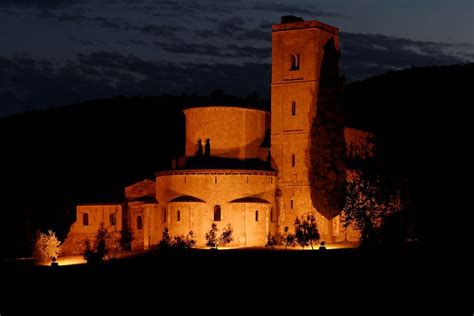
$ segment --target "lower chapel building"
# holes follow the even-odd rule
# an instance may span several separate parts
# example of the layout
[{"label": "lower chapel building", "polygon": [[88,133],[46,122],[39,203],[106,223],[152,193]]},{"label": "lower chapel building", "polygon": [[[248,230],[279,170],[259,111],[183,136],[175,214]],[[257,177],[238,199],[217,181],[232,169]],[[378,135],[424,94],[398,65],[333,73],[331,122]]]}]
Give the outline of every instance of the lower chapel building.
[{"label": "lower chapel building", "polygon": [[[220,230],[230,223],[233,229],[233,240],[230,246],[252,247],[265,245],[268,234],[277,235],[288,227],[291,231],[296,217],[310,212],[315,215],[321,239],[327,242],[358,241],[359,235],[351,228],[345,229],[340,223],[340,216],[328,220],[313,206],[309,179],[310,163],[311,126],[316,115],[320,94],[321,66],[328,43],[339,53],[339,32],[337,28],[315,21],[307,21],[294,17],[284,17],[281,24],[272,25],[272,56],[271,113],[263,110],[239,107],[215,106],[189,108],[184,111],[186,126],[185,156],[174,161],[172,169],[156,172],[154,181],[147,179],[125,188],[125,202],[120,204],[78,205],[76,211],[76,221],[72,226],[62,249],[70,253],[79,252],[86,238],[93,240],[101,223],[109,230],[117,233],[128,232],[131,236],[133,250],[145,249],[157,244],[162,237],[163,230],[167,227],[171,236],[186,235],[192,230],[198,246],[205,247],[205,233],[210,230],[212,223],[216,223]],[[347,149],[353,143],[359,143],[367,137],[367,133],[347,127],[344,131]]]}]

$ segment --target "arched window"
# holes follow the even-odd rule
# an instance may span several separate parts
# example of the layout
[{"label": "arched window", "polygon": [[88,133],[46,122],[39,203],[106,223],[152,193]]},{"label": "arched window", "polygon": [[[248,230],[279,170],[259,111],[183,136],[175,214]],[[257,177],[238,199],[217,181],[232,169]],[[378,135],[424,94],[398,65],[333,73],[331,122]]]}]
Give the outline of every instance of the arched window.
[{"label": "arched window", "polygon": [[110,225],[115,226],[116,224],[116,215],[112,213],[110,214],[109,215],[109,219]]},{"label": "arched window", "polygon": [[214,221],[221,221],[221,207],[218,205],[217,204],[214,208]]},{"label": "arched window", "polygon": [[291,110],[292,116],[296,116],[296,101],[292,101],[292,106]]},{"label": "arched window", "polygon": [[296,155],[294,154],[292,154],[292,158],[291,163],[292,163],[292,167],[295,167],[296,165]]},{"label": "arched window", "polygon": [[141,215],[138,215],[137,218],[137,230],[142,230],[143,228],[143,219]]},{"label": "arched window", "polygon": [[181,214],[179,209],[177,212],[177,221],[179,222],[181,218]]},{"label": "arched window", "polygon": [[88,213],[83,213],[82,220],[83,218],[83,226],[89,226],[89,218]]},{"label": "arched window", "polygon": [[291,67],[290,65],[290,70],[299,70],[300,68],[300,55],[298,54],[291,54],[290,59]]},{"label": "arched window", "polygon": [[290,204],[290,208],[293,209],[294,209],[294,201],[295,200],[291,199]]},{"label": "arched window", "polygon": [[259,213],[258,215],[258,210],[256,210],[255,213],[255,221],[258,221],[258,217]]}]

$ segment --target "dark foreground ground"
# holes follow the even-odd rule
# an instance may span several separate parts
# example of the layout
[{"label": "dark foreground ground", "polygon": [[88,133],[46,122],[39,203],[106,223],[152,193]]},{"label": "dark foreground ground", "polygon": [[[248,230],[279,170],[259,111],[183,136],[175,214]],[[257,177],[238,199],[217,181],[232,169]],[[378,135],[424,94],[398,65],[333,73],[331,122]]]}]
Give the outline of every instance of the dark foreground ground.
[{"label": "dark foreground ground", "polygon": [[432,265],[426,256],[414,251],[401,254],[371,253],[362,252],[358,249],[335,249],[324,252],[316,250],[312,251],[228,250],[196,250],[184,252],[166,253],[152,252],[108,262],[98,266],[82,265],[62,266],[55,268],[47,266],[32,266],[26,263],[3,263],[1,273],[2,301],[0,307],[3,316],[21,314],[26,309],[42,307],[47,314],[76,315],[100,314],[105,310],[109,315],[112,311],[133,308],[132,315],[159,315],[168,313],[149,313],[149,307],[158,310],[171,308],[180,315],[189,309],[211,314],[215,304],[223,304],[227,307],[218,314],[254,314],[245,311],[244,306],[253,306],[251,312],[260,307],[277,311],[284,306],[307,307],[337,301],[342,305],[333,305],[337,309],[353,305],[370,306],[382,300],[402,299],[394,307],[423,298],[426,290],[439,283],[441,278],[439,273],[430,272]]}]

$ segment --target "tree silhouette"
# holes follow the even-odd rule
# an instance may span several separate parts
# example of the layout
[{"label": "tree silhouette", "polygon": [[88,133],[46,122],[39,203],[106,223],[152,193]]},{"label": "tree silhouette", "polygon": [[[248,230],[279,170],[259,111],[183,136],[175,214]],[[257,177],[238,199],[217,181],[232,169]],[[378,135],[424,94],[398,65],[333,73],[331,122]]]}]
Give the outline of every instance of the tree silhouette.
[{"label": "tree silhouette", "polygon": [[229,243],[233,241],[233,231],[232,227],[230,223],[225,227],[224,227],[222,232],[220,236],[217,235],[218,229],[216,224],[212,223],[210,231],[206,232],[205,236],[206,240],[206,246],[216,249],[221,246],[225,246]]},{"label": "tree silhouette", "polygon": [[289,247],[295,247],[296,245],[296,240],[295,235],[289,232],[289,227],[285,227],[284,229],[284,233],[280,234],[280,240],[285,246],[285,250]]},{"label": "tree silhouette", "polygon": [[97,232],[94,242],[92,243],[87,239],[85,243],[84,257],[88,263],[95,264],[102,263],[106,259],[115,259],[117,254],[121,249],[121,244],[120,239],[115,236],[114,233],[109,232],[104,226],[102,222]]},{"label": "tree silhouette", "polygon": [[217,226],[215,223],[212,223],[211,228],[208,232],[207,231],[205,236],[206,242],[206,246],[217,249],[218,242],[217,231],[218,231]]},{"label": "tree silhouette", "polygon": [[194,232],[190,231],[187,236],[181,235],[176,236],[172,237],[169,234],[168,228],[164,228],[163,233],[163,237],[159,242],[157,247],[159,251],[178,250],[186,250],[196,247],[196,241],[194,237]]},{"label": "tree silhouette", "polygon": [[385,246],[383,241],[392,239],[391,235],[401,233],[400,229],[390,230],[390,224],[403,213],[401,213],[407,206],[407,197],[406,184],[404,180],[397,177],[384,175],[365,169],[351,170],[351,172],[348,180],[346,202],[342,216],[345,228],[352,224],[361,234],[361,247],[372,248],[381,246]]},{"label": "tree silhouette", "polygon": [[320,236],[319,232],[317,228],[315,216],[312,214],[308,214],[295,219],[295,237],[296,241],[300,246],[304,248],[306,246],[310,245],[312,250],[313,248],[314,250],[313,243],[320,240]]},{"label": "tree silhouette", "polygon": [[167,249],[171,248],[171,239],[170,237],[168,228],[164,228],[164,229],[162,233],[162,238],[159,242],[158,245],[158,249],[161,250],[169,250]]},{"label": "tree silhouette", "polygon": [[174,236],[172,241],[171,244],[172,249],[181,250],[187,250],[195,247],[196,243],[196,241],[194,238],[194,232],[190,231],[187,236],[182,235],[176,236]]},{"label": "tree silhouette", "polygon": [[345,121],[344,116],[344,109],[342,99],[342,91],[343,81],[339,76],[338,62],[339,58],[339,53],[332,38],[324,47],[324,53],[321,68],[320,83],[318,91],[318,97],[316,117],[313,122],[311,132],[311,168],[310,177],[312,202],[315,208],[327,218],[331,219],[340,213],[344,205],[346,173],[345,156],[346,148],[344,136]]},{"label": "tree silhouette", "polygon": [[273,249],[274,245],[276,245],[276,240],[274,236],[269,232],[267,236],[267,240],[265,246],[266,247],[272,249]]}]

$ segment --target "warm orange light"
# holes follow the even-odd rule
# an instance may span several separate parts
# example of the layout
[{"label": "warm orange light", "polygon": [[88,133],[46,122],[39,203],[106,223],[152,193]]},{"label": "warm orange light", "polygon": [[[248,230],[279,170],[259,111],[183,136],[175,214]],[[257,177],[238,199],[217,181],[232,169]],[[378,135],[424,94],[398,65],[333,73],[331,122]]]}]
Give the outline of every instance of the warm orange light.
[{"label": "warm orange light", "polygon": [[[70,256],[66,257],[59,257],[56,262],[57,262],[59,266],[75,265],[80,264],[85,264],[86,262],[83,256]],[[52,264],[48,263],[42,263],[40,265],[45,266],[49,266]]]},{"label": "warm orange light", "polygon": [[[325,244],[326,250],[339,249],[345,249],[356,248],[360,245],[359,244],[354,242],[349,242],[345,243],[327,243]],[[294,250],[298,251],[305,250],[313,250],[310,246],[305,247],[303,248],[299,246],[294,246],[296,247],[288,247],[286,250]],[[319,250],[320,243],[317,243],[313,245],[314,250],[315,251]],[[285,250],[284,246],[274,246],[274,249],[279,250]]]},{"label": "warm orange light", "polygon": [[[359,243],[353,242],[339,242],[337,243],[329,243],[331,244],[326,243],[325,246],[327,250],[336,249],[343,249],[358,248]],[[225,247],[219,247],[218,250],[235,250],[240,249],[244,250],[255,249],[270,249],[263,247],[257,247],[235,246],[227,246]],[[294,250],[298,251],[305,250],[313,250],[310,245],[304,248],[298,246],[293,247],[288,247],[286,250]],[[275,250],[285,250],[285,245],[276,245],[272,248]],[[313,245],[314,251],[318,250],[320,245],[321,244],[317,243]],[[209,247],[196,247],[199,249],[209,249]]]}]

